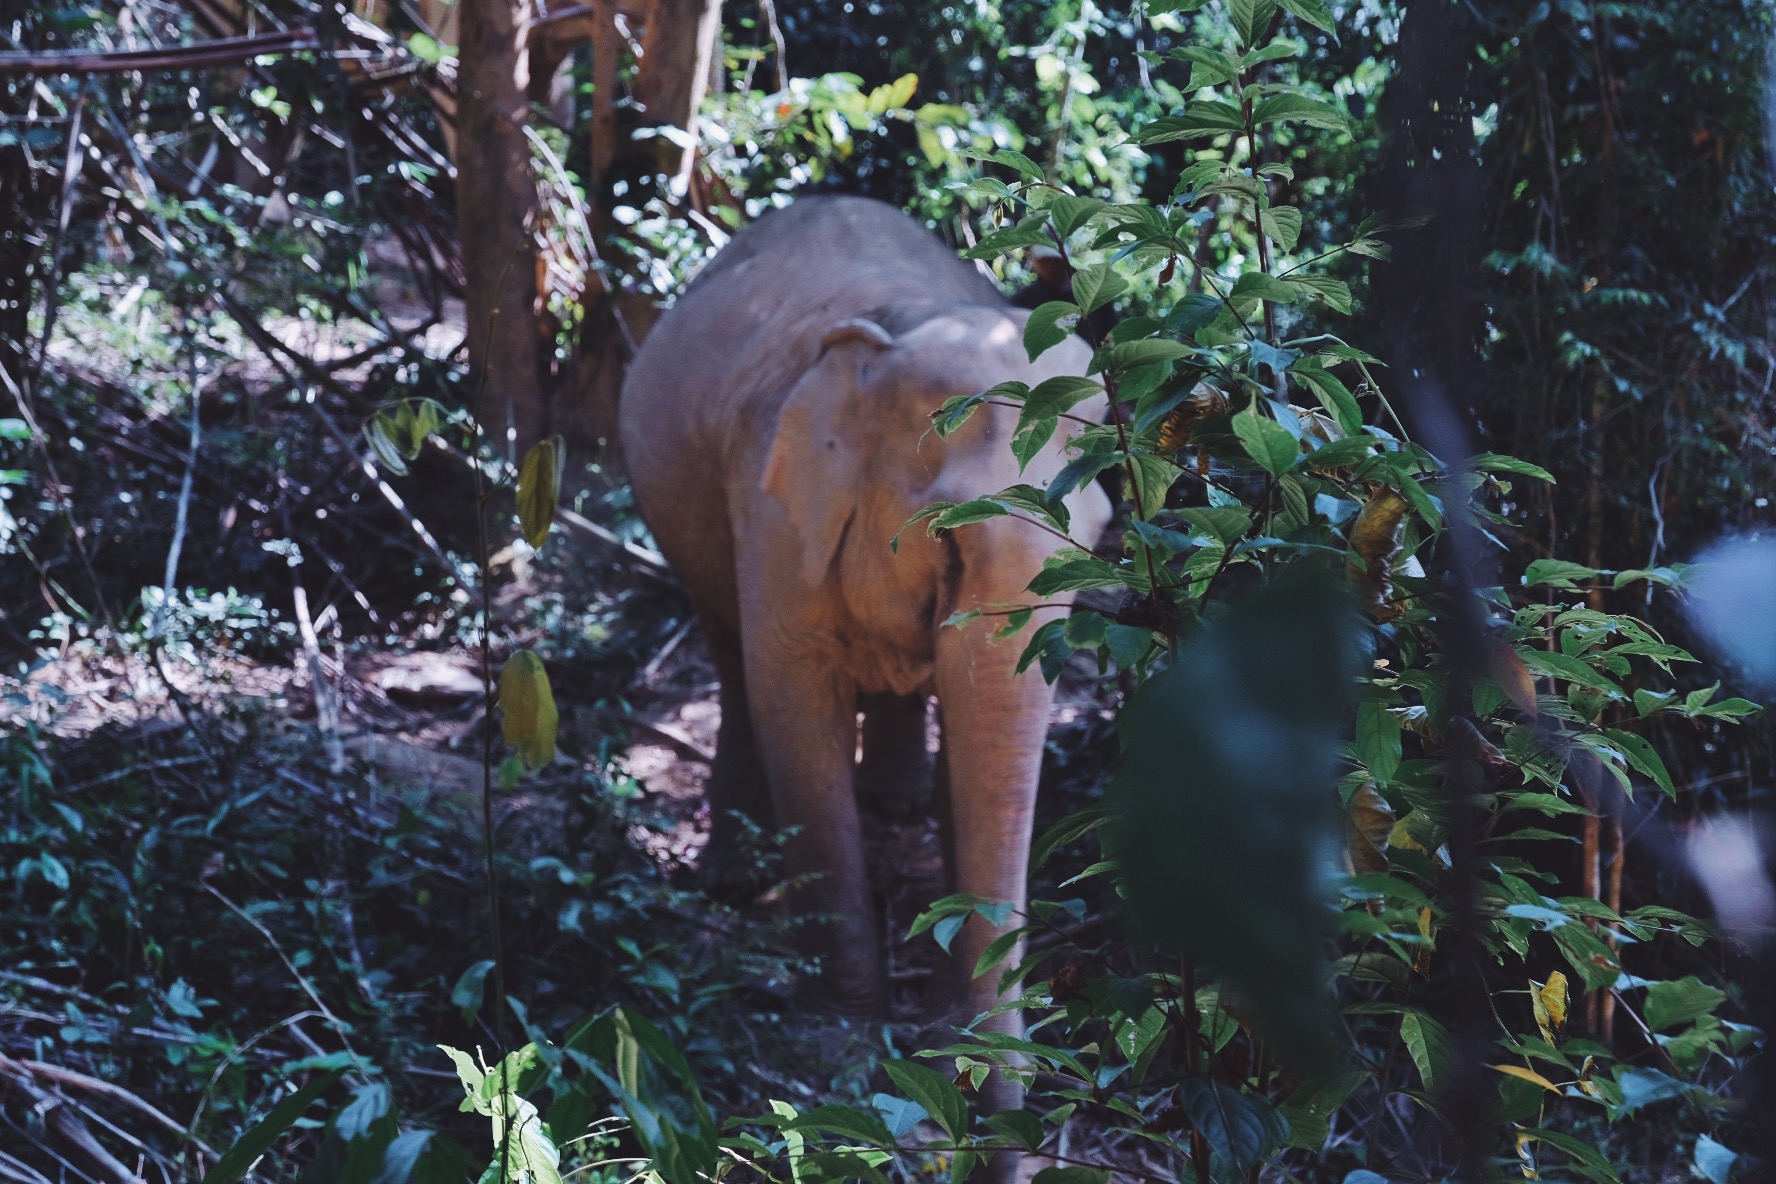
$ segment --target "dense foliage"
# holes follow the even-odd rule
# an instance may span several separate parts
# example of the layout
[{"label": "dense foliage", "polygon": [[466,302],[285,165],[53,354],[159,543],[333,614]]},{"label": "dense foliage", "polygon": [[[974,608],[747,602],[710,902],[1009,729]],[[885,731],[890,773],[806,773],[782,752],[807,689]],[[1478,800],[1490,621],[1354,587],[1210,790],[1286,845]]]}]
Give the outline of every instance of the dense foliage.
[{"label": "dense foliage", "polygon": [[[819,1056],[820,1024],[785,1025],[783,935],[689,892],[649,853],[649,802],[613,763],[636,670],[675,630],[633,580],[476,536],[516,491],[519,533],[540,547],[556,493],[634,537],[620,481],[549,457],[524,484],[461,412],[460,355],[424,342],[451,292],[448,185],[421,92],[368,102],[350,60],[295,54],[232,72],[3,79],[0,364],[24,386],[0,419],[0,593],[7,655],[97,672],[116,660],[185,727],[8,734],[0,767],[0,921],[6,1081],[42,1090],[26,1063],[78,1066],[179,1116],[151,1129],[188,1176],[387,1181],[586,1177],[961,1178],[999,1148],[1042,1148],[1051,1184],[1130,1178],[1436,1178],[1458,1168],[1603,1180],[1746,1171],[1745,1070],[1763,1044],[1736,952],[1697,912],[1671,847],[1617,845],[1601,874],[1599,828],[1658,836],[1702,807],[1737,803],[1770,752],[1770,725],[1694,661],[1678,606],[1697,541],[1769,519],[1772,202],[1756,90],[1772,18],[1766,2],[1464,4],[1483,270],[1472,456],[1433,454],[1388,369],[1365,268],[1436,231],[1376,219],[1399,15],[1393,4],[1195,0],[1119,8],[998,2],[729,7],[724,78],[703,125],[700,221],[664,189],[637,183],[614,202],[604,272],[631,290],[667,299],[731,227],[813,185],[863,189],[916,210],[968,255],[1017,280],[1033,246],[1062,252],[1075,278],[1031,315],[1031,357],[1078,331],[1093,337],[1092,376],[981,392],[938,411],[944,433],[990,402],[1017,408],[1025,458],[1099,390],[1116,408],[1059,479],[933,509],[917,531],[1011,515],[1066,536],[1065,491],[1104,478],[1125,495],[1115,543],[1072,540],[1029,591],[1083,593],[1064,621],[1032,604],[990,610],[1045,678],[1096,674],[1118,734],[1059,758],[1090,766],[1046,838],[1025,963],[979,968],[1025,982],[1030,1040],[973,1039],[921,1060],[911,1039]],[[193,701],[167,669],[213,686],[298,650],[303,583],[340,604],[333,627],[365,648],[459,643],[542,655],[510,666],[508,739],[541,766],[547,685],[614,720],[571,779],[504,766],[504,790],[562,804],[502,830],[486,867],[463,802],[352,786],[324,752],[325,724],[280,725],[282,686],[245,705]],[[5,31],[9,49],[107,45],[136,15],[128,4],[37,8]],[[582,128],[538,137],[552,238],[583,255]],[[597,603],[553,586],[524,606],[466,595],[519,556]],[[1029,1112],[975,1114],[973,1091],[994,1070],[1031,1076]],[[993,901],[937,901],[912,928],[938,947]],[[22,674],[8,708],[64,722],[81,706]],[[367,34],[321,6],[294,5],[333,47]],[[375,50],[421,74],[446,52],[414,38]],[[584,292],[552,293],[557,348],[568,349]],[[389,234],[404,244],[404,291],[376,284]],[[207,171],[239,144],[278,173]],[[32,1141],[54,1100],[2,1111]],[[156,37],[215,32],[155,7]],[[763,1063],[819,1061],[802,1076],[760,1075]],[[507,931],[488,938],[490,872]],[[330,354],[289,344],[345,331]]]}]

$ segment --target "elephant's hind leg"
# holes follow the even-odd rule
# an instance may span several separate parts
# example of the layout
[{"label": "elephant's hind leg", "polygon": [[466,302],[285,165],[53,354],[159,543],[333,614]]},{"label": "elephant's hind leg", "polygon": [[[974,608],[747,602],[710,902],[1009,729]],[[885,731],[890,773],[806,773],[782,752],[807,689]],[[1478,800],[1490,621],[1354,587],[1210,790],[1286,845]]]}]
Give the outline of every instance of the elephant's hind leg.
[{"label": "elephant's hind leg", "polygon": [[717,891],[747,887],[754,869],[743,837],[749,830],[773,828],[770,798],[755,739],[739,638],[730,630],[704,619],[704,627],[720,683],[720,718],[715,757],[706,789],[711,819],[711,835],[698,869],[703,885]]}]

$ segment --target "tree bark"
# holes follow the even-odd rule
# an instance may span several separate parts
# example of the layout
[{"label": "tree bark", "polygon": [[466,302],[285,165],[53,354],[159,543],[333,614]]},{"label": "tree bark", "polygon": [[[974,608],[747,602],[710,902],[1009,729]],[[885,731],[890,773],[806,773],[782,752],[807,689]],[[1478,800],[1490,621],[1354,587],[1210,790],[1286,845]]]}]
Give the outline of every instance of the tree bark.
[{"label": "tree bark", "polygon": [[460,54],[458,80],[457,206],[465,276],[470,389],[477,417],[508,453],[519,451],[553,430],[539,372],[540,336],[537,306],[537,254],[529,226],[539,203],[525,131],[528,115],[527,25],[533,15],[530,0],[462,0],[460,18]]},{"label": "tree bark", "polygon": [[660,172],[668,178],[674,197],[682,194],[695,158],[696,113],[707,89],[711,58],[719,30],[721,0],[649,0],[642,60],[633,85],[634,97],[644,110],[644,126],[677,129],[683,137],[663,135],[654,140]]}]

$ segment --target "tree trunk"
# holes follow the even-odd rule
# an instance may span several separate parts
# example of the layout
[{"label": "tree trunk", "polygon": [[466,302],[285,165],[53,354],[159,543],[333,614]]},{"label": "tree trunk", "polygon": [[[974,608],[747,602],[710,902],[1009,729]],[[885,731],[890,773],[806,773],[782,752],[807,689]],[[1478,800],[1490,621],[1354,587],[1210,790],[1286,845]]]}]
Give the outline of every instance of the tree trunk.
[{"label": "tree trunk", "polygon": [[682,194],[695,158],[693,149],[697,111],[708,86],[711,58],[719,30],[721,0],[649,0],[642,60],[633,85],[634,97],[644,110],[644,126],[673,128],[685,134],[681,137],[661,136],[654,141],[659,171],[667,177],[675,197]]},{"label": "tree trunk", "polygon": [[524,129],[528,118],[528,63],[525,28],[532,15],[530,0],[463,0],[460,17],[460,57],[458,79],[457,206],[466,288],[470,383],[475,414],[508,451],[519,451],[553,430],[539,375],[540,332],[537,310],[537,261],[529,224],[537,207],[537,191]]}]

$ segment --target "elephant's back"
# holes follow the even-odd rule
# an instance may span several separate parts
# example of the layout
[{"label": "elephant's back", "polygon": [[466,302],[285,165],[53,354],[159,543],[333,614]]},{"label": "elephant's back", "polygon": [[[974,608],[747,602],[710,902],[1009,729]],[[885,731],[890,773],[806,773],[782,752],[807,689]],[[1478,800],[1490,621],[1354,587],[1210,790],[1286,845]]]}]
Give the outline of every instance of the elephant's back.
[{"label": "elephant's back", "polygon": [[753,223],[725,246],[656,325],[631,365],[620,407],[625,451],[635,465],[631,436],[644,438],[669,429],[662,416],[680,429],[711,434],[708,445],[731,441],[733,425],[775,412],[776,403],[818,356],[820,338],[831,325],[855,316],[875,320],[896,337],[956,304],[1007,304],[998,289],[916,221],[887,204],[862,197],[806,197]]}]

